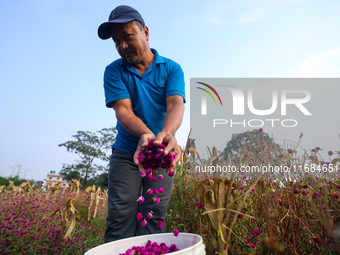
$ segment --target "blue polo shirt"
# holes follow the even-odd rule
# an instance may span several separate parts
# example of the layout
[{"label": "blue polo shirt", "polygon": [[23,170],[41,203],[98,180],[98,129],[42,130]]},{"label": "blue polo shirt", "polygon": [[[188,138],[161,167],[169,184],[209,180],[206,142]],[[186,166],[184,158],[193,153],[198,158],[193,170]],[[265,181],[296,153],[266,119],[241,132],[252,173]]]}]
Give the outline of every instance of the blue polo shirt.
[{"label": "blue polo shirt", "polygon": [[[181,95],[185,104],[185,91],[184,74],[179,64],[167,58],[160,56],[156,50],[151,49],[155,56],[154,61],[148,68],[142,77],[131,64],[121,58],[113,62],[106,67],[104,75],[104,87],[106,102],[106,106],[110,108],[110,103],[122,99],[130,98],[132,103],[133,111],[156,136],[162,129],[166,112],[166,97],[173,95]],[[130,134],[117,120],[116,130],[118,131],[115,142],[111,147],[116,149],[134,154],[137,148],[139,138]]]}]

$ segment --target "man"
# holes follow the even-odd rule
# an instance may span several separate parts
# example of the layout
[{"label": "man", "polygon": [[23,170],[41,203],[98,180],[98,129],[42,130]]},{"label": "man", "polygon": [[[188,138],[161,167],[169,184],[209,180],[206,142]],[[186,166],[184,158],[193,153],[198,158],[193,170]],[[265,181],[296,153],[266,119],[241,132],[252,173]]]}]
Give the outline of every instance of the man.
[{"label": "man", "polygon": [[[181,66],[169,59],[160,56],[157,51],[149,47],[149,30],[139,12],[128,6],[122,5],[115,8],[109,16],[109,21],[101,24],[98,30],[98,34],[101,39],[112,38],[118,53],[122,57],[106,67],[104,75],[104,86],[106,101],[106,106],[114,109],[117,120],[116,128],[118,132],[110,160],[109,178],[107,227],[105,235],[105,242],[108,242],[137,235],[165,232],[165,225],[162,229],[157,226],[158,221],[166,222],[166,212],[172,189],[173,178],[169,177],[168,173],[174,170],[180,158],[181,152],[174,136],[182,121],[185,101],[184,76]],[[137,158],[142,148],[147,146],[151,138],[155,139],[154,143],[159,146],[162,142],[166,144],[165,155],[173,149],[176,153],[176,157],[168,169],[161,168],[152,170],[154,176],[164,175],[163,179],[157,178],[157,182],[152,182],[148,179],[140,177],[140,172],[146,171]],[[161,199],[159,204],[154,203],[154,195],[145,194],[150,189],[157,189],[161,187],[166,191],[157,195]],[[137,220],[136,216],[139,211],[147,222],[145,228],[141,224],[141,220]],[[136,201],[142,192],[145,201],[140,204]],[[148,213],[152,214],[152,219],[147,218]]]}]

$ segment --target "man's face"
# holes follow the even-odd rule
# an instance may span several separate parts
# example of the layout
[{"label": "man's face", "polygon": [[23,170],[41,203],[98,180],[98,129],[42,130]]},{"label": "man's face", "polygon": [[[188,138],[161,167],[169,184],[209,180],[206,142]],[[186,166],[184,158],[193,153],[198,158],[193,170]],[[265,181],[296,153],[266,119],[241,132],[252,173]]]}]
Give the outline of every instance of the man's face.
[{"label": "man's face", "polygon": [[145,25],[142,31],[140,29],[133,21],[128,23],[118,24],[114,24],[111,31],[111,35],[114,42],[117,50],[120,56],[130,64],[135,65],[143,61],[145,54],[149,49],[148,39],[149,40],[148,28]]}]

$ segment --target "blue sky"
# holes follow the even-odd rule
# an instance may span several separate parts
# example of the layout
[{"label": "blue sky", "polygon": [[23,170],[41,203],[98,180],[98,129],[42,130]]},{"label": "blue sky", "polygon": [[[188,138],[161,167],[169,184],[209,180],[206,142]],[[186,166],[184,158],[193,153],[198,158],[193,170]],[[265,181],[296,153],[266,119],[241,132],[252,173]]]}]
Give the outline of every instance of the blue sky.
[{"label": "blue sky", "polygon": [[[159,1],[116,1],[100,0],[96,1],[36,0],[1,0],[0,5],[0,57],[0,176],[9,176],[17,163],[22,165],[20,175],[23,176],[26,168],[26,178],[44,179],[49,170],[59,171],[64,163],[72,163],[77,157],[57,145],[70,139],[78,130],[95,131],[115,125],[116,121],[113,110],[105,107],[102,79],[105,66],[119,57],[111,40],[101,41],[97,35],[97,28],[102,22],[106,21],[112,9],[121,4],[127,4],[140,11],[150,31],[150,46],[158,50],[161,55],[172,59],[181,64],[185,74],[187,100],[186,111],[182,126],[177,134],[179,144],[184,146],[190,127],[189,117],[190,103],[189,91],[190,78],[257,77],[340,77],[340,1],[299,0],[217,1]],[[336,117],[339,109],[331,109]]]}]

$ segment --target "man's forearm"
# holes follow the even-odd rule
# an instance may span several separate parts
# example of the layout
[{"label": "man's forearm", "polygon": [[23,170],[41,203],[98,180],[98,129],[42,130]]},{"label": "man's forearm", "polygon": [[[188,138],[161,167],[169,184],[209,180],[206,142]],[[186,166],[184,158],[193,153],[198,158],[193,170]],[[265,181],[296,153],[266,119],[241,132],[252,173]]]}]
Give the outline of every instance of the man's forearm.
[{"label": "man's forearm", "polygon": [[117,114],[116,112],[116,117],[117,119],[124,128],[131,134],[135,136],[140,138],[143,134],[153,134],[151,130],[145,125],[141,119],[137,117],[134,113],[128,112],[124,112],[126,113]]},{"label": "man's forearm", "polygon": [[169,132],[173,137],[180,126],[182,122],[185,107],[183,103],[177,104],[179,103],[171,105],[167,111],[164,121],[164,122],[162,130],[164,132]]}]

